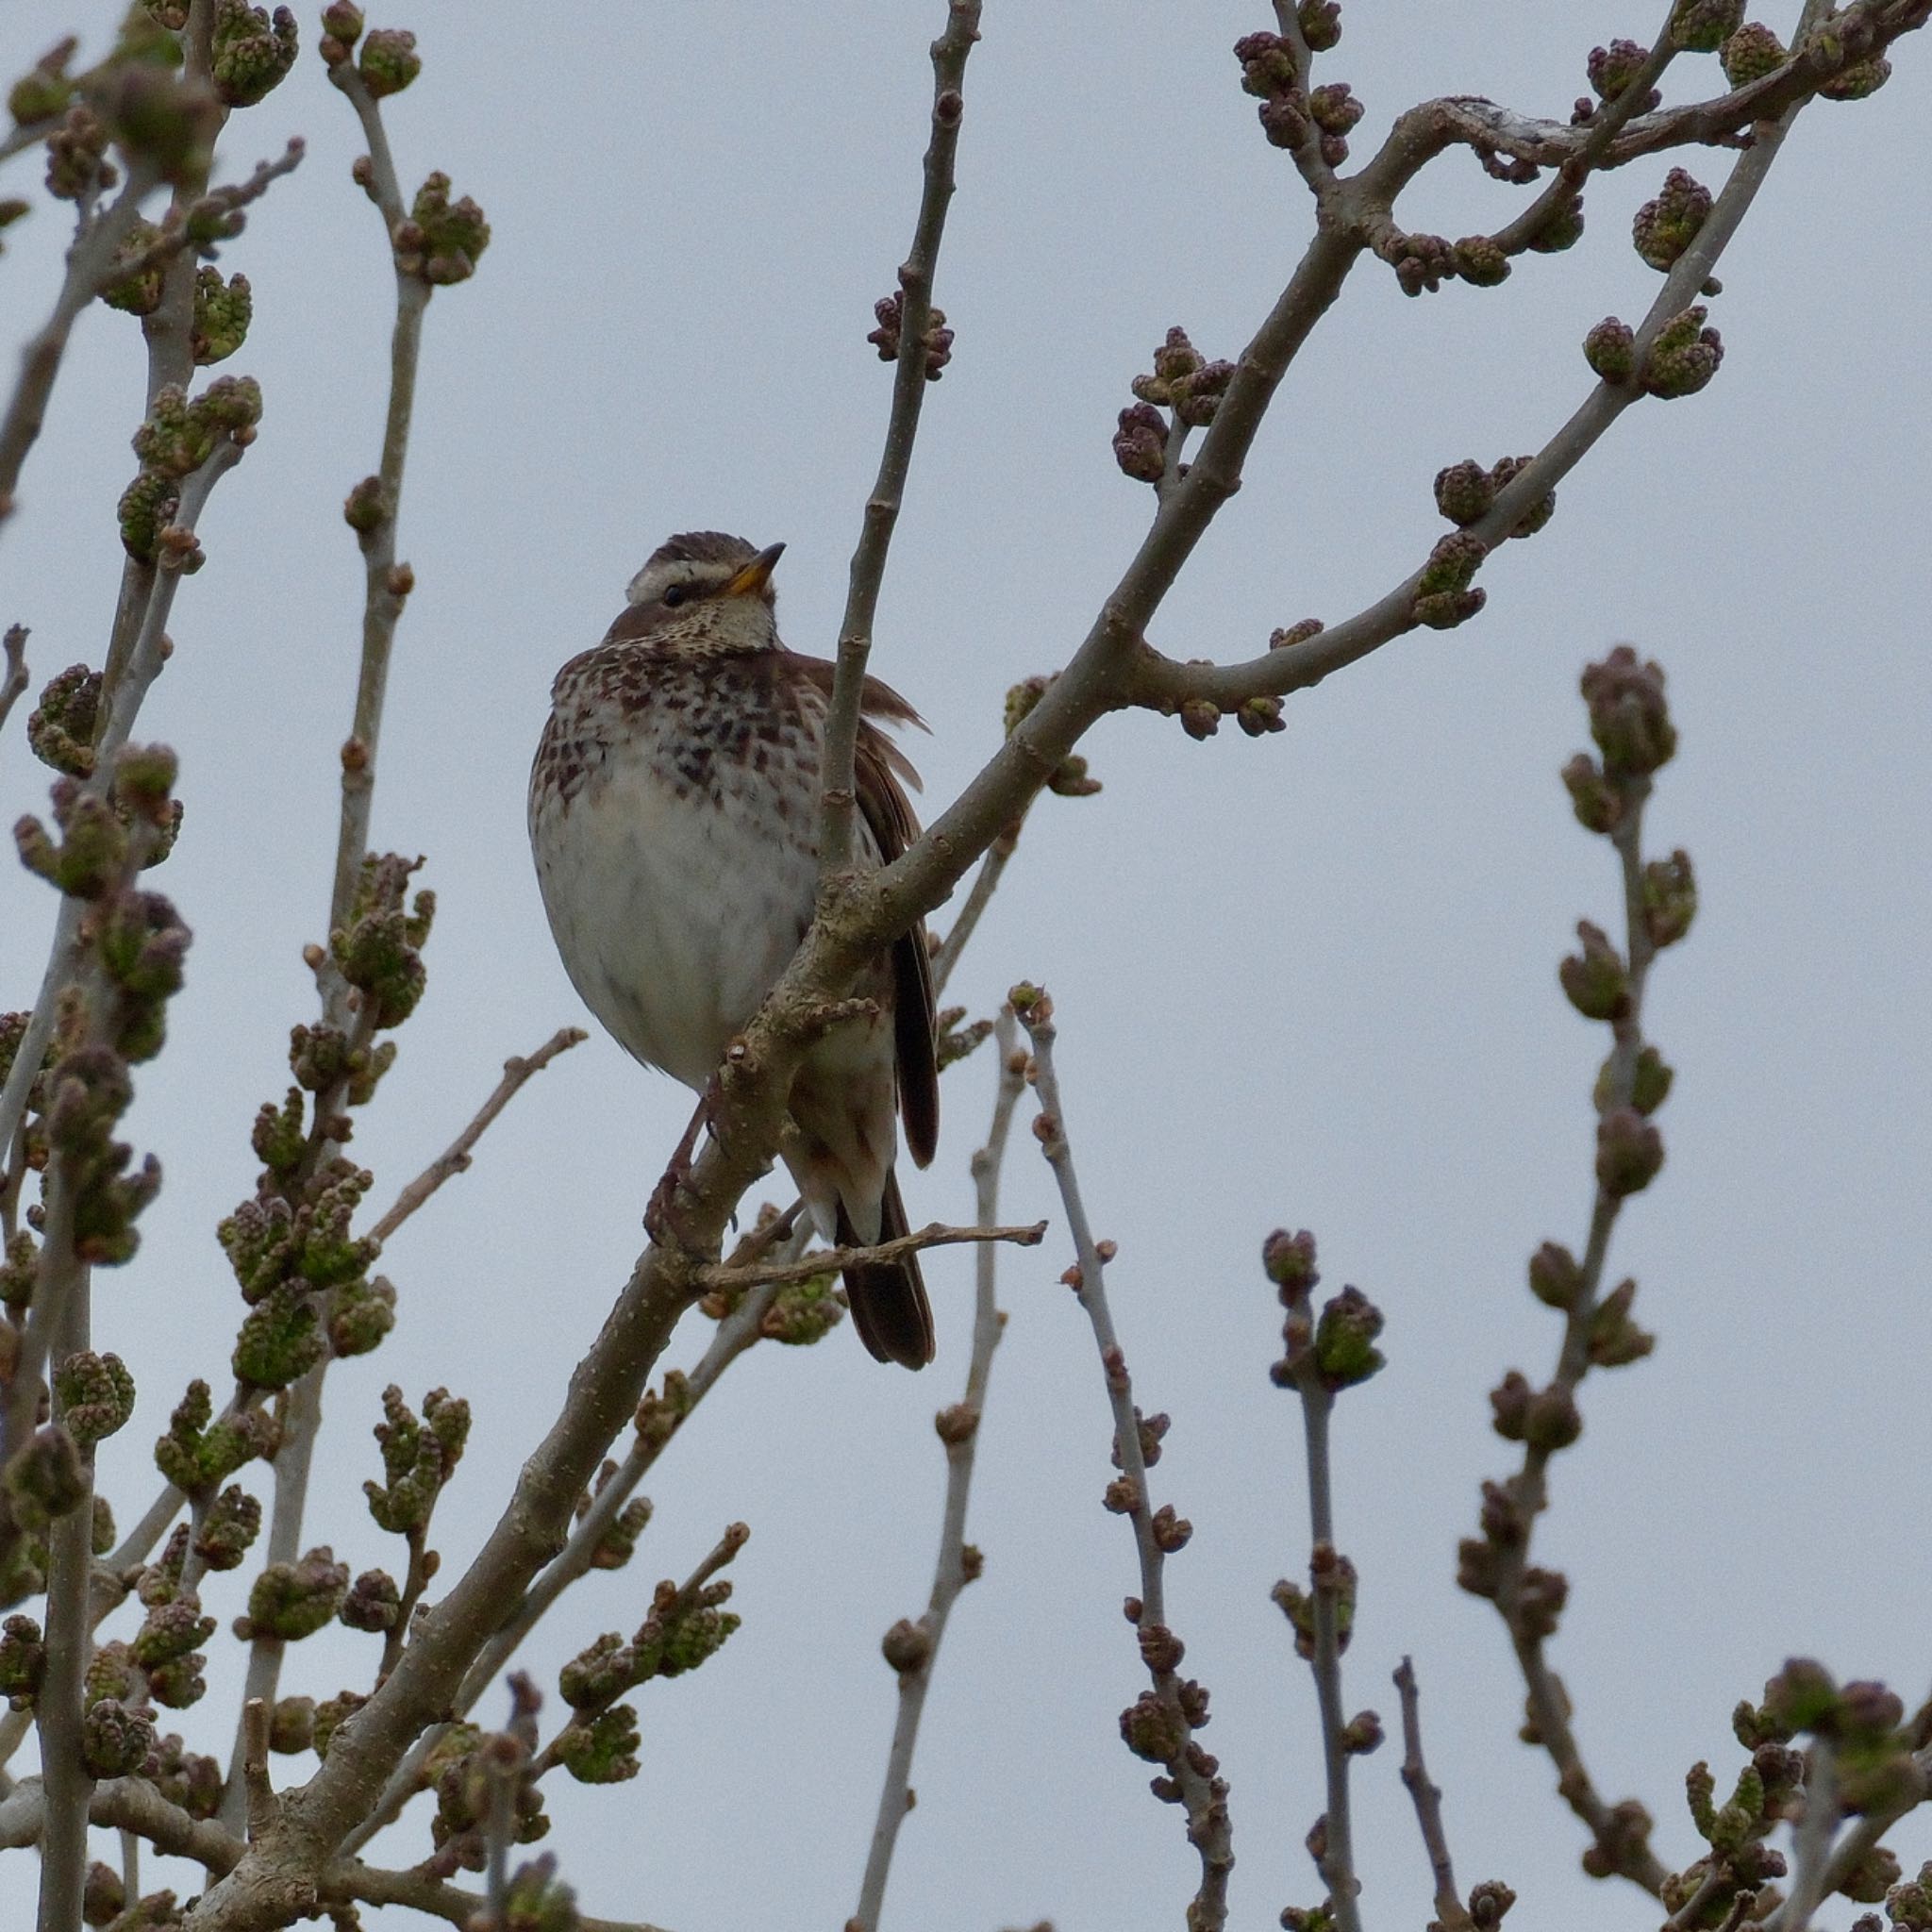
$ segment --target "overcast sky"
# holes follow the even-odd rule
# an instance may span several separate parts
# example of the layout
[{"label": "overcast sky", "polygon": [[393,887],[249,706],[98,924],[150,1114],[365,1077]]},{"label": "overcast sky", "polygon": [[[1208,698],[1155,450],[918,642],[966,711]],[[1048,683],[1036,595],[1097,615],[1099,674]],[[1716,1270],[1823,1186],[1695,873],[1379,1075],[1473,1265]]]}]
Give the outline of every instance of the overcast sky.
[{"label": "overcast sky", "polygon": [[[1022,976],[1049,985],[1060,1013],[1067,1114],[1142,1407],[1173,1412],[1155,1494],[1197,1533],[1168,1571],[1174,1622],[1213,1715],[1233,1804],[1235,1924],[1321,1897],[1301,1840],[1323,1803],[1313,1698],[1267,1589],[1307,1548],[1299,1412],[1266,1374],[1280,1315],[1256,1261],[1273,1227],[1309,1225],[1328,1285],[1358,1283],[1388,1314],[1389,1369],[1337,1417],[1341,1546],[1363,1576],[1347,1695],[1394,1723],[1389,1671],[1411,1652],[1463,1887],[1507,1879],[1524,1927],[1650,1927],[1644,1898],[1581,1875],[1582,1841],[1541,1756],[1515,1739],[1522,1700],[1500,1622],[1457,1592],[1477,1487],[1511,1466],[1485,1392],[1511,1366],[1547,1377],[1557,1320],[1528,1297],[1525,1257],[1549,1238],[1581,1243],[1591,1183],[1591,1089],[1603,1031],[1559,994],[1554,969],[1580,915],[1613,923],[1609,854],[1574,825],[1556,774],[1584,738],[1576,675],[1624,639],[1666,664],[1683,750],[1661,776],[1653,841],[1691,850],[1703,906],[1691,939],[1658,966],[1648,1018],[1678,1082],[1662,1117],[1668,1161],[1624,1219],[1610,1265],[1640,1278],[1654,1359],[1586,1384],[1580,1446],[1557,1463],[1541,1560],[1568,1570],[1573,1606],[1554,1649],[1599,1787],[1652,1807],[1668,1864],[1695,1856],[1682,1777],[1707,1757],[1728,1789],[1729,1711],[1793,1651],[1923,1696],[1932,1545],[1925,1537],[1930,716],[1924,603],[1932,275],[1922,186],[1932,42],[1907,40],[1890,87],[1803,116],[1721,271],[1725,360],[1707,392],[1620,420],[1534,540],[1491,560],[1479,623],[1402,641],[1288,706],[1289,730],[1197,743],[1146,716],[1113,719],[1085,747],[1106,790],[1043,801],[954,990],[976,1014]],[[827,655],[891,383],[862,340],[905,253],[940,1],[482,10],[420,0],[424,75],[388,119],[407,190],[432,167],[484,203],[495,238],[474,285],[437,294],[429,314],[400,544],[421,586],[401,625],[375,810],[379,844],[428,855],[430,991],[356,1147],[384,1201],[448,1141],[504,1058],[583,1016],[551,947],[524,833],[525,773],[563,658],[587,647],[665,533],[716,526],[789,546],[777,581],[791,644]],[[1228,49],[1267,7],[988,5],[937,295],[959,339],[924,425],[873,667],[921,706],[930,812],[996,745],[1007,686],[1064,662],[1151,511],[1108,451],[1132,377],[1175,322],[1208,354],[1233,355],[1310,232],[1288,157],[1266,146]],[[141,1074],[131,1136],[166,1164],[138,1265],[98,1280],[97,1344],[130,1359],[142,1387],[136,1423],[103,1456],[125,1524],[147,1502],[146,1450],[191,1374],[224,1374],[239,1304],[212,1228],[253,1186],[248,1126],[315,1004],[302,944],[323,936],[362,576],[345,489],[375,464],[388,359],[390,279],[380,223],[347,177],[357,133],[311,51],[264,106],[235,118],[220,151],[229,175],[308,137],[224,266],[246,270],[256,333],[230,368],[266,394],[260,439],[204,522],[208,564],[175,606],[177,651],[140,725],[179,751],[188,819],[162,882],[197,934],[170,1045]],[[734,1574],[745,1623],[697,1675],[641,1698],[646,1771],[621,1787],[555,1789],[552,1845],[588,1908],[683,1932],[835,1926],[853,1909],[892,1717],[877,1641],[924,1606],[943,1458],[931,1412],[958,1398],[967,1362],[971,1263],[929,1261],[939,1361],[917,1380],[866,1357],[848,1331],[811,1353],[756,1350],[665,1457],[633,1567],[563,1600],[531,1651],[553,1692],[557,1662],[638,1620],[735,1517],[753,1527]],[[1137,1585],[1127,1527],[1101,1509],[1110,1424],[1062,1228],[1002,1267],[1009,1316],[981,1440],[971,1530],[986,1574],[959,1601],[927,1711],[885,1923],[989,1932],[1177,1925],[1196,1873],[1176,1811],[1156,1805],[1115,1716],[1146,1681],[1119,1605]],[[1607,313],[1636,321],[1657,277],[1627,227],[1671,162],[1634,165],[1594,187],[1576,250],[1524,259],[1506,286],[1410,300],[1363,265],[1286,387],[1153,641],[1175,656],[1241,658],[1307,614],[1335,620],[1383,594],[1443,528],[1429,494],[1443,463],[1538,447],[1591,381],[1580,342]],[[491,1520],[639,1247],[642,1202],[690,1109],[682,1091],[598,1037],[538,1080],[384,1259],[402,1294],[395,1335],[331,1377],[311,1539],[358,1567],[398,1565],[359,1496],[380,1390],[448,1384],[478,1416],[435,1536],[459,1565]],[[120,570],[113,506],[129,474],[143,368],[127,317],[86,316],[0,547],[0,619],[32,625],[37,676],[100,661]],[[1592,43],[1652,32],[1662,0],[1633,8],[1458,3],[1348,8],[1326,69],[1368,109],[1357,157],[1415,99],[1471,92],[1565,118]],[[1428,1917],[1428,1871],[1386,1748],[1357,1767],[1364,1911],[1375,1928]],[[967,1218],[994,1069],[984,1055],[947,1075],[941,1156],[907,1176],[915,1221]],[[1443,159],[1400,205],[1403,221],[1453,235],[1495,229],[1524,195]],[[50,300],[64,213],[42,206],[0,262],[7,333],[23,340]],[[0,1005],[40,979],[52,895],[0,874]],[[345,1634],[291,1654],[285,1689],[366,1685],[373,1648]],[[102,44],[113,8],[0,15],[8,74],[71,23]],[[226,1752],[239,1649],[225,1636],[191,1741]],[[45,808],[17,714],[0,745],[6,818]],[[1010,1155],[1009,1218],[1057,1213],[1030,1135]],[[26,1909],[30,1862],[0,1865],[0,1907]],[[1714,61],[1686,59],[1672,98],[1721,85]],[[426,1850],[425,1821],[377,1848],[391,1863]]]}]

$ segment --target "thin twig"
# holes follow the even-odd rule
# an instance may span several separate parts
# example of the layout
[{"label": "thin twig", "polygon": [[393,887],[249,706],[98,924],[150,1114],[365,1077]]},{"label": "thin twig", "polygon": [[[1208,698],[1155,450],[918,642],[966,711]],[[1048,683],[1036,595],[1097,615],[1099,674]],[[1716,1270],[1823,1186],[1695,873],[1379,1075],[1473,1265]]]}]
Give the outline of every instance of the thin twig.
[{"label": "thin twig", "polygon": [[[962,1401],[937,1418],[948,1467],[939,1551],[927,1607],[909,1644],[913,1661],[898,1671],[898,1707],[878,1810],[852,1926],[859,1932],[876,1932],[898,1831],[909,1808],[911,1769],[925,1696],[954,1602],[978,1569],[977,1551],[969,1552],[964,1532],[979,1428],[983,1420],[991,1359],[1006,1319],[995,1304],[997,1249],[989,1243],[977,1250],[973,1341]],[[1017,1027],[1010,1006],[1003,1006],[993,1027],[1000,1066],[988,1140],[971,1158],[979,1226],[990,1232],[995,1225],[1001,1173],[1013,1113],[1024,1082],[1025,1055],[1017,1049]]]},{"label": "thin twig", "polygon": [[502,1079],[452,1145],[403,1189],[391,1208],[369,1229],[369,1238],[383,1243],[450,1178],[468,1170],[474,1149],[482,1135],[526,1081],[559,1055],[589,1038],[582,1028],[568,1026],[560,1029],[529,1057],[506,1059]]},{"label": "thin twig", "polygon": [[966,898],[931,960],[935,996],[942,992],[991,899],[1006,867],[1017,847],[1017,834],[1010,831],[993,841],[983,859]]},{"label": "thin twig", "polygon": [[1429,1777],[1424,1755],[1419,1710],[1419,1690],[1411,1659],[1406,1655],[1392,1677],[1399,1693],[1405,1754],[1400,1774],[1413,1803],[1420,1830],[1431,1866],[1437,1918],[1445,1932],[1469,1932],[1473,1923],[1457,1893],[1450,1851],[1441,1811],[1441,1791]]},{"label": "thin twig", "polygon": [[766,1285],[795,1283],[853,1267],[891,1263],[929,1249],[958,1244],[1008,1243],[1029,1248],[1041,1242],[1048,1224],[1043,1222],[1011,1226],[956,1226],[933,1223],[921,1229],[869,1246],[836,1247],[815,1251],[796,1261],[759,1264],[750,1267],[703,1266],[698,1277],[708,1291],[739,1290]]},{"label": "thin twig", "polygon": [[4,679],[0,679],[0,729],[4,726],[13,706],[27,689],[30,681],[25,652],[29,632],[27,626],[16,623],[8,626],[0,641],[0,651],[4,651],[6,672]]},{"label": "thin twig", "polygon": [[[418,370],[423,319],[432,287],[421,275],[404,270],[392,245],[397,305],[391,341],[390,391],[377,479],[379,490],[367,526],[357,533],[366,569],[362,648],[351,735],[342,756],[341,820],[330,913],[330,929],[341,924],[349,913],[368,837],[389,663],[406,594],[396,575],[395,537]],[[328,68],[329,77],[354,107],[369,147],[369,189],[390,237],[407,216],[379,107],[353,62],[344,59]],[[337,974],[330,978],[332,1024],[341,1024],[348,990]]]},{"label": "thin twig", "polygon": [[1091,1235],[1071,1151],[1053,1056],[1057,1034],[1051,1000],[1043,991],[1027,985],[1015,989],[1010,1001],[1030,1042],[1041,1111],[1035,1125],[1062,1202],[1075,1251],[1075,1291],[1093,1329],[1113,1416],[1119,1483],[1110,1490],[1109,1505],[1127,1514],[1135,1533],[1141,1590],[1132,1615],[1172,1748],[1165,1757],[1169,1778],[1155,1781],[1156,1794],[1186,1807],[1189,1839],[1200,1856],[1201,1882],[1186,1916],[1193,1932],[1218,1932],[1226,1921],[1228,1877],[1234,1864],[1226,1787],[1215,1760],[1195,1742],[1194,1731],[1205,1719],[1205,1693],[1176,1674],[1183,1648],[1170,1626],[1164,1604],[1164,1556],[1182,1527],[1170,1510],[1155,1511],[1149,1498],[1141,1421],[1106,1294],[1103,1252]]},{"label": "thin twig", "polygon": [[[690,1614],[712,1578],[735,1560],[749,1540],[750,1528],[743,1522],[733,1522],[664,1606],[654,1605],[652,1616],[670,1630]],[[529,1761],[529,1777],[541,1778],[561,1762],[563,1738],[585,1728],[625,1693],[621,1688],[592,1702],[577,1706],[551,1741]]]},{"label": "thin twig", "polygon": [[262,161],[242,181],[212,189],[191,203],[175,202],[169,209],[153,240],[136,252],[116,257],[101,275],[99,288],[106,289],[165,266],[192,246],[190,222],[200,225],[235,213],[260,198],[275,181],[291,174],[305,158],[306,143],[300,136],[290,137],[282,156],[271,161]]},{"label": "thin twig", "polygon": [[928,343],[934,275],[955,178],[955,161],[963,109],[962,85],[967,58],[978,37],[981,0],[947,0],[947,25],[931,48],[934,86],[930,141],[924,157],[923,192],[910,250],[899,270],[899,338],[891,409],[879,467],[864,509],[861,534],[850,566],[847,601],[840,627],[834,687],[825,726],[820,852],[823,879],[833,880],[851,863],[856,792],[854,776],[862,692],[880,587],[909,468],[928,375]]},{"label": "thin twig", "polygon": [[1290,1314],[1283,1332],[1289,1343],[1284,1364],[1299,1395],[1303,1414],[1310,1530],[1309,1577],[1314,1639],[1308,1660],[1317,1693],[1327,1807],[1309,1848],[1327,1890],[1339,1932],[1360,1932],[1359,1888],[1353,1850],[1350,1773],[1352,1757],[1345,1735],[1349,1722],[1342,1697],[1341,1601],[1348,1571],[1335,1542],[1329,1429],[1336,1391],[1323,1376],[1314,1350],[1315,1320],[1311,1307],[1312,1275],[1295,1291],[1284,1289]]},{"label": "thin twig", "polygon": [[[348,924],[366,852],[390,655],[408,585],[396,567],[395,534],[420,354],[422,321],[432,290],[423,275],[406,271],[391,243],[396,292],[389,398],[375,504],[358,536],[365,569],[362,646],[351,736],[342,749],[339,831],[328,919],[330,933]],[[328,1360],[326,1356],[291,1386],[279,1449],[275,1458],[269,1561],[292,1561],[298,1551]],[[405,213],[379,108],[352,61],[340,61],[328,69],[331,80],[354,107],[370,145],[370,188],[390,237]],[[258,1635],[252,1641],[245,1696],[275,1704],[283,1649],[280,1640]],[[325,953],[318,975],[323,987],[324,1023],[346,1033],[368,1017],[356,1011],[349,985]],[[225,1792],[223,1818],[232,1830],[239,1821],[243,1803],[239,1737]]]},{"label": "thin twig", "polygon": [[21,470],[40,432],[74,324],[96,295],[140,210],[140,205],[158,184],[152,162],[138,158],[130,160],[126,181],[115,201],[87,223],[69,249],[63,280],[49,317],[23,352],[21,373],[0,425],[0,525],[12,514]]},{"label": "thin twig", "polygon": [[[175,567],[158,570],[123,677],[109,694],[104,687],[107,708],[94,745],[94,768],[83,784],[84,792],[104,798],[113,776],[115,754],[126,743],[137,715],[165,659],[165,628],[182,572]],[[34,1009],[0,1097],[0,1146],[8,1146],[25,1114],[28,1089],[38,1074],[52,1035],[62,996],[80,962],[76,943],[85,903],[64,896],[58,913],[49,958]],[[185,545],[176,555],[184,558],[192,552],[188,545],[215,484],[240,460],[247,442],[225,435],[203,464],[183,480],[172,525],[181,530]]]}]

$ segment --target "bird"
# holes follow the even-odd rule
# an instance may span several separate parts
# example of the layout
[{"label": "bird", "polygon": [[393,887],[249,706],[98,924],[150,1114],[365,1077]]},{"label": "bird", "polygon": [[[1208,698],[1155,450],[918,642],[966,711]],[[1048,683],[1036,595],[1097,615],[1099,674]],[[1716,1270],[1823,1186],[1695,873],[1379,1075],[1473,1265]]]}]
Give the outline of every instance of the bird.
[{"label": "bird", "polygon": [[[568,976],[602,1026],[634,1058],[706,1095],[733,1039],[746,1026],[796,952],[815,914],[824,744],[836,667],[786,647],[777,631],[773,573],[783,550],[712,530],[671,536],[630,580],[626,602],[600,643],[562,665],[531,770],[527,822],[543,906]],[[939,1122],[934,987],[923,920],[863,968],[853,990],[869,1010],[832,1028],[808,1049],[791,1083],[779,1150],[821,1235],[841,1246],[870,1246],[908,1232],[895,1170],[900,1115],[911,1158],[924,1168],[935,1154]],[[907,793],[919,775],[881,725],[925,727],[912,705],[880,680],[865,679],[855,767],[854,861],[873,869],[898,857],[920,830]],[[842,1278],[856,1332],[874,1357],[918,1370],[935,1356],[935,1324],[915,1254],[845,1268]]]}]

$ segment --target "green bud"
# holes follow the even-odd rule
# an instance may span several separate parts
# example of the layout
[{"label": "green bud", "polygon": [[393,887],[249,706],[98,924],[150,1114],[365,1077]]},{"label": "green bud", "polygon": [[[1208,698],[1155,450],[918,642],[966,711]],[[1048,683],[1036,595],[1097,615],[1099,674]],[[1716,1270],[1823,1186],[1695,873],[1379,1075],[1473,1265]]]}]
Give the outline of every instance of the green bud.
[{"label": "green bud", "polygon": [[117,513],[121,538],[126,554],[137,562],[151,566],[158,559],[160,533],[172,525],[179,501],[178,486],[173,478],[159,472],[143,471],[125,488],[118,503]]},{"label": "green bud", "polygon": [[312,1698],[305,1696],[290,1696],[277,1699],[273,1713],[270,1739],[270,1750],[281,1755],[294,1755],[313,1748],[316,1724],[316,1703]]},{"label": "green bud", "polygon": [[208,1569],[223,1572],[238,1568],[259,1532],[262,1512],[258,1501],[236,1486],[224,1489],[208,1508],[193,1547]]},{"label": "green bud", "polygon": [[1357,1290],[1349,1286],[1324,1305],[1317,1323],[1314,1346],[1316,1364],[1327,1387],[1337,1390],[1366,1381],[1384,1366],[1385,1358],[1372,1344],[1385,1324],[1380,1311]]},{"label": "green bud", "polygon": [[1587,334],[1584,344],[1586,358],[1592,371],[1604,382],[1623,385],[1630,380],[1635,371],[1634,330],[1615,317],[1608,317],[1594,325]]},{"label": "green bud", "polygon": [[1604,932],[1590,921],[1581,921],[1577,927],[1581,952],[1565,958],[1559,966],[1559,977],[1564,992],[1577,1011],[1587,1019],[1614,1023],[1626,1017],[1630,1009],[1630,991],[1624,961]]},{"label": "green bud", "polygon": [[1528,1267],[1528,1281],[1532,1292],[1543,1305],[1565,1311],[1574,1307],[1583,1294],[1585,1286],[1581,1269],[1569,1250],[1556,1242],[1546,1241],[1531,1256]]},{"label": "green bud", "polygon": [[335,1561],[331,1548],[323,1545],[307,1553],[298,1562],[271,1564],[257,1579],[250,1592],[247,1619],[253,1633],[292,1641],[307,1638],[334,1621],[347,1594],[349,1576],[347,1566]]},{"label": "green bud", "polygon": [[43,1678],[46,1654],[41,1626],[32,1617],[17,1614],[8,1616],[0,1626],[0,1694],[7,1697],[15,1710],[29,1708]]},{"label": "green bud", "polygon": [[17,125],[25,126],[63,113],[74,94],[74,82],[65,72],[79,43],[70,35],[52,47],[25,75],[12,84],[8,96],[8,110]]},{"label": "green bud", "polygon": [[214,0],[210,52],[212,78],[218,98],[231,107],[256,105],[288,75],[298,54],[297,22],[287,6],[277,7],[272,19],[264,8],[248,5],[245,0]]},{"label": "green bud", "polygon": [[106,1697],[89,1707],[82,1723],[81,1756],[88,1774],[98,1780],[127,1776],[142,1768],[154,1743],[152,1712]]},{"label": "green bud", "polygon": [[1726,79],[1733,89],[1744,87],[1776,71],[1790,57],[1777,36],[1770,27],[1755,23],[1746,23],[1734,31],[1720,49],[1720,63]]},{"label": "green bud", "polygon": [[147,1672],[194,1651],[213,1634],[216,1626],[214,1618],[201,1616],[199,1600],[192,1594],[152,1607],[131,1646],[135,1660]]},{"label": "green bud", "polygon": [[328,1318],[330,1351],[336,1357],[344,1358],[372,1352],[394,1326],[396,1295],[393,1286],[383,1276],[369,1280],[354,1280],[339,1286],[333,1298]]},{"label": "green bud", "polygon": [[[1611,1368],[1624,1365],[1647,1356],[1655,1346],[1655,1337],[1631,1323],[1628,1312],[1637,1288],[1634,1279],[1625,1279],[1592,1313],[1589,1342],[1589,1359],[1594,1367]],[[1749,1710],[1749,1706],[1739,1706],[1740,1711]]]},{"label": "green bud", "polygon": [[[165,265],[158,263],[131,273],[103,288],[100,299],[109,308],[138,316],[150,316],[160,304],[165,277]],[[146,220],[137,219],[130,225],[117,251],[117,261],[134,262],[159,238],[160,230]]]},{"label": "green bud", "polygon": [[117,1354],[98,1355],[89,1351],[67,1357],[55,1371],[54,1385],[62,1423],[80,1447],[89,1446],[116,1433],[131,1418],[136,1391],[132,1376]]},{"label": "green bud", "polygon": [[1704,326],[1707,311],[1702,305],[1695,305],[1667,321],[1657,334],[1644,366],[1641,381],[1646,392],[1666,400],[1697,393],[1712,379],[1723,358],[1723,342],[1717,330]]},{"label": "green bud", "polygon": [[416,36],[408,30],[381,28],[370,30],[362,41],[358,69],[371,95],[379,100],[407,89],[421,73],[421,58],[415,54]]},{"label": "green bud", "polygon": [[85,779],[94,770],[92,741],[98,723],[102,675],[78,663],[56,675],[42,690],[37,708],[28,717],[26,732],[30,748],[42,762],[67,775]]},{"label": "green bud", "polygon": [[72,1438],[64,1428],[57,1424],[39,1429],[15,1455],[0,1477],[10,1499],[15,1522],[27,1531],[42,1535],[56,1520],[79,1507],[90,1496],[91,1487],[88,1471]]},{"label": "green bud", "polygon": [[1658,195],[1640,208],[1633,224],[1633,243],[1641,259],[1659,272],[1668,271],[1690,245],[1711,210],[1711,193],[1683,168],[1672,168]]},{"label": "green bud", "polygon": [[233,355],[244,342],[252,318],[252,289],[245,275],[239,274],[225,281],[218,269],[204,264],[197,272],[191,341],[194,363],[204,366],[219,362]]},{"label": "green bud", "polygon": [[1439,511],[1456,525],[1466,526],[1481,520],[1494,500],[1495,489],[1489,471],[1473,459],[1464,459],[1437,473],[1433,489]]},{"label": "green bud", "polygon": [[1739,28],[1743,13],[1743,0],[1676,0],[1669,25],[1670,36],[1681,50],[1705,53],[1715,52]]},{"label": "green bud", "polygon": [[346,1690],[320,1703],[314,1708],[312,1744],[318,1755],[325,1757],[330,1740],[336,1729],[363,1707],[369,1700],[366,1695]]},{"label": "green bud", "polygon": [[236,1379],[245,1388],[274,1390],[288,1387],[324,1357],[326,1348],[311,1296],[293,1285],[284,1285],[272,1291],[251,1309],[241,1326],[231,1361]]},{"label": "green bud", "polygon": [[1603,1115],[1599,1123],[1596,1165],[1597,1179],[1606,1193],[1620,1198],[1643,1190],[1663,1165],[1664,1148],[1657,1127],[1630,1107],[1620,1107]]},{"label": "green bud", "polygon": [[637,1775],[640,1768],[637,1753],[641,1740],[634,1708],[621,1703],[606,1710],[586,1724],[573,1724],[558,1735],[556,1752],[566,1769],[579,1783],[605,1784],[625,1781]]},{"label": "green bud", "polygon": [[1684,938],[1694,918],[1697,904],[1694,878],[1689,856],[1680,847],[1669,859],[1649,862],[1642,871],[1641,889],[1644,925],[1653,944],[1660,949]]},{"label": "green bud", "polygon": [[401,1593],[393,1578],[384,1570],[372,1570],[359,1574],[344,1597],[337,1615],[347,1628],[373,1633],[385,1633],[395,1628],[401,1618]]}]

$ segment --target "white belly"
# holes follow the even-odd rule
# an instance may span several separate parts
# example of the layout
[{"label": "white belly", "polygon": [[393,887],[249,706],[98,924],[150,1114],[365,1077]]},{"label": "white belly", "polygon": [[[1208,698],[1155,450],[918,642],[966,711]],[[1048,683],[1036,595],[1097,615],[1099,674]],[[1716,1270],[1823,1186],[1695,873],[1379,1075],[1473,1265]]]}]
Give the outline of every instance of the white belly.
[{"label": "white belly", "polygon": [[789,838],[774,838],[768,808],[753,829],[744,799],[728,793],[676,795],[641,757],[612,757],[575,798],[533,817],[531,832],[541,893],[555,938],[571,979],[598,1020],[632,1055],[702,1091],[733,1037],[742,1029],[789,962],[811,917],[816,885],[814,799],[797,799]]}]

